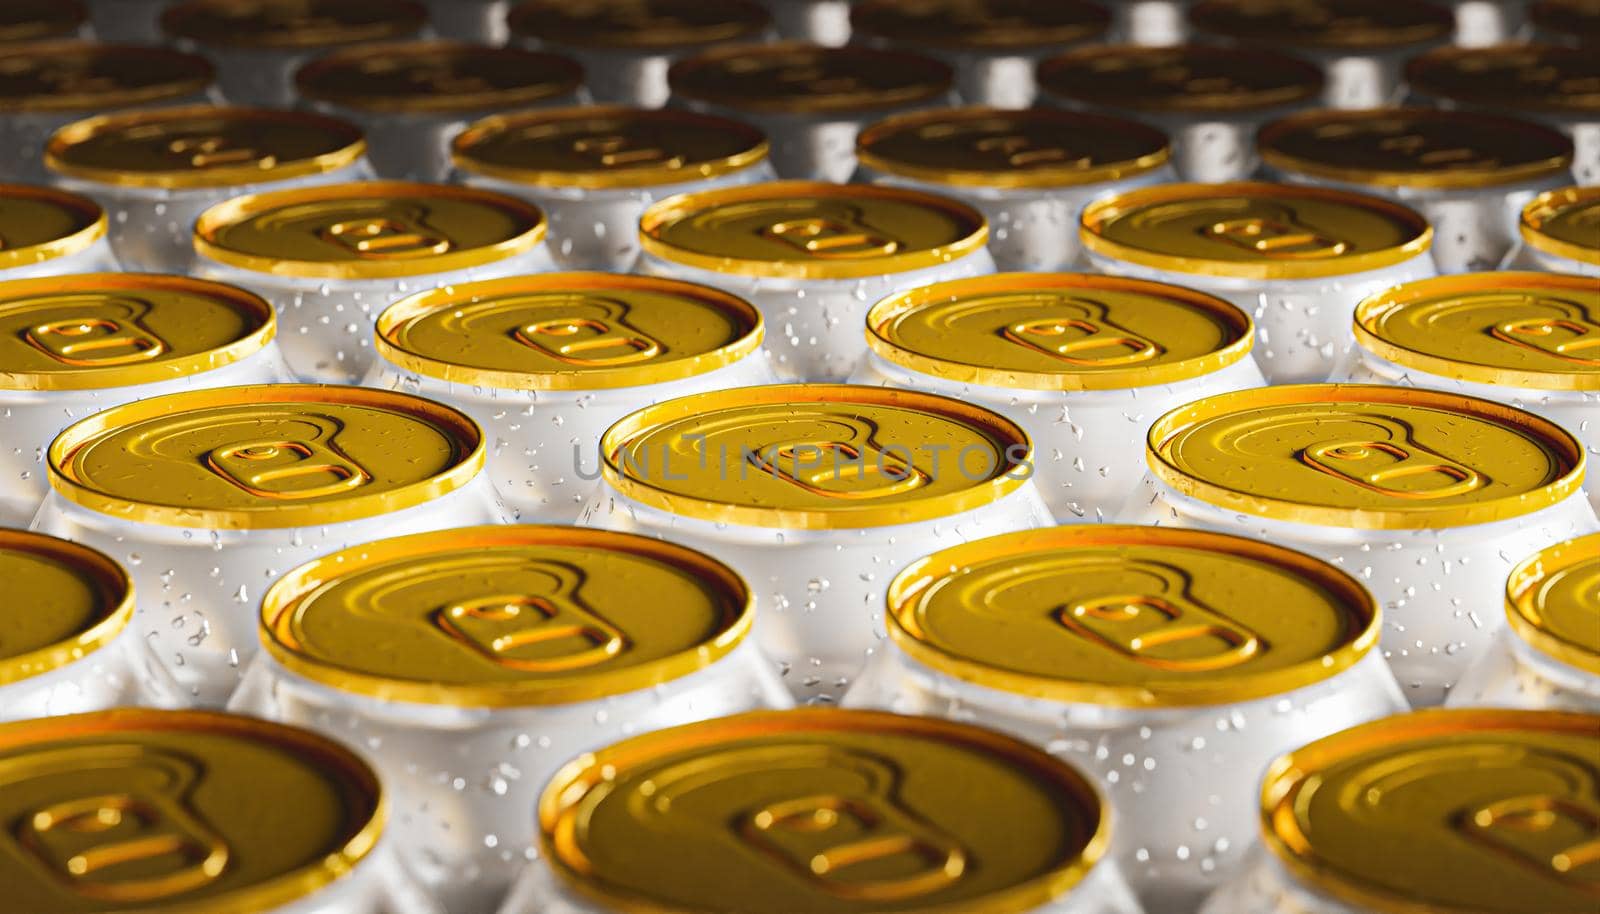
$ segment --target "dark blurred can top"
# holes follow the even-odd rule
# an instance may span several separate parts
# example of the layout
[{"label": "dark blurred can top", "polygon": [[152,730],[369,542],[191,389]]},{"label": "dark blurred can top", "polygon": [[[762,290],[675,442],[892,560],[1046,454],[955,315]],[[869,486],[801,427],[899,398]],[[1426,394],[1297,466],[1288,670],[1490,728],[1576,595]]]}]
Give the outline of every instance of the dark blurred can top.
[{"label": "dark blurred can top", "polygon": [[575,62],[558,55],[507,48],[493,48],[446,41],[423,41],[364,46],[336,52],[303,67],[295,78],[304,99],[364,112],[385,113],[472,113],[544,103],[574,93],[582,84],[583,72]]},{"label": "dark blurred can top", "polygon": [[1103,37],[1111,25],[1111,14],[1103,6],[1082,0],[1043,2],[1036,0],[866,0],[855,5],[850,13],[854,40],[879,40],[899,45],[954,50],[1020,50],[1090,41]]},{"label": "dark blurred can top", "polygon": [[0,614],[0,687],[60,669],[107,646],[130,624],[135,608],[133,588],[126,572],[113,560],[97,550],[43,534],[0,528],[0,578],[6,582],[7,606]]},{"label": "dark blurred can top", "polygon": [[923,55],[863,47],[828,48],[795,42],[716,49],[674,64],[669,77],[674,94],[687,101],[710,104],[734,110],[767,113],[862,113],[934,101],[950,91],[954,74],[949,66]]},{"label": "dark blurred can top", "polygon": [[88,20],[87,10],[79,0],[9,0],[0,6],[0,44],[67,38],[75,36]]},{"label": "dark blurred can top", "polygon": [[0,117],[11,112],[100,112],[109,109],[180,100],[200,94],[211,85],[215,73],[211,64],[200,56],[161,48],[79,41],[33,43],[5,50],[5,65],[0,68]]},{"label": "dark blurred can top", "polygon": [[1453,12],[1446,6],[1422,0],[1206,0],[1190,8],[1189,21],[1198,31],[1222,38],[1296,50],[1393,51],[1448,40],[1455,27]]},{"label": "dark blurred can top", "polygon": [[750,0],[597,0],[577,4],[566,0],[526,0],[512,9],[506,18],[512,35],[558,46],[629,49],[683,48],[741,40],[756,40],[771,22],[766,9]]},{"label": "dark blurred can top", "polygon": [[106,235],[108,223],[104,210],[92,200],[76,194],[32,185],[0,184],[0,258],[0,272],[67,257],[85,251]]},{"label": "dark blurred can top", "polygon": [[1556,43],[1592,46],[1600,43],[1600,0],[1541,0],[1531,5],[1528,11],[1528,18],[1540,40]]},{"label": "dark blurred can top", "polygon": [[1309,102],[1320,94],[1324,81],[1321,71],[1312,64],[1287,55],[1261,49],[1245,50],[1202,45],[1186,45],[1171,47],[1117,46],[1080,49],[1048,60],[1039,66],[1040,95],[1068,103],[1159,114],[1192,115],[1224,115],[1265,110]]},{"label": "dark blurred can top", "polygon": [[418,34],[427,24],[427,10],[412,0],[185,0],[167,7],[161,17],[161,26],[167,35],[209,48],[304,49],[331,47],[346,44],[404,38]]},{"label": "dark blurred can top", "polygon": [[1600,55],[1589,50],[1551,45],[1527,44],[1472,48],[1440,48],[1413,59],[1407,66],[1407,80],[1414,94],[1435,100],[1512,112],[1532,112],[1562,115],[1600,116]]}]

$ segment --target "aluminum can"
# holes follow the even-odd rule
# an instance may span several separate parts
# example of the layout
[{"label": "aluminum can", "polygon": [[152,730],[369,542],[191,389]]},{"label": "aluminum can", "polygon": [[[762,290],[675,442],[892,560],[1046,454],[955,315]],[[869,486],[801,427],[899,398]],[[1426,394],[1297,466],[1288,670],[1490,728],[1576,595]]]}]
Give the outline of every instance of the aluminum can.
[{"label": "aluminum can", "polygon": [[723,44],[760,41],[770,33],[771,19],[766,9],[754,0],[606,0],[575,5],[565,0],[525,0],[513,8],[507,21],[513,40],[531,48],[555,51],[571,56],[583,66],[588,90],[597,102],[655,108],[665,105],[670,94],[667,75],[672,62]]},{"label": "aluminum can", "polygon": [[284,571],[334,549],[391,535],[506,520],[483,470],[485,451],[482,433],[468,417],[439,403],[388,391],[309,385],[260,385],[170,394],[108,409],[68,427],[48,450],[51,492],[35,517],[32,528],[99,548],[126,565],[142,597],[134,625],[159,662],[192,704],[219,705],[229,696],[257,646],[254,599]]},{"label": "aluminum can", "polygon": [[1255,150],[1256,129],[1271,120],[1315,104],[1325,83],[1320,69],[1306,61],[1263,49],[1235,49],[1193,44],[1174,47],[1111,46],[1079,49],[1041,63],[1037,77],[1041,103],[1088,112],[1132,117],[1161,129],[1172,140],[1174,168],[1184,180],[1222,182],[1252,177],[1260,167]]},{"label": "aluminum can", "polygon": [[939,58],[955,69],[957,93],[965,103],[1003,108],[1029,108],[1036,97],[1035,70],[1040,61],[1069,47],[1103,40],[1111,24],[1111,14],[1105,7],[1083,0],[1060,0],[1048,3],[1022,0],[867,0],[856,4],[851,12],[853,40],[857,43],[923,52]]},{"label": "aluminum can", "polygon": [[1453,3],[1455,23],[1454,44],[1463,47],[1486,47],[1514,41],[1527,30],[1527,18],[1529,3],[1525,0],[1457,0]]},{"label": "aluminum can", "polygon": [[420,0],[428,8],[430,24],[434,32],[445,39],[467,42],[480,45],[499,46],[508,43],[509,35],[506,20],[512,4],[511,0]]},{"label": "aluminum can", "polygon": [[393,801],[369,764],[336,743],[307,731],[245,717],[206,712],[120,709],[0,724],[0,804],[14,820],[15,849],[0,859],[0,880],[15,911],[54,914],[88,911],[227,911],[242,914],[443,914],[400,865],[393,846],[403,823],[392,823],[387,809]]},{"label": "aluminum can", "polygon": [[1461,674],[1486,650],[1505,618],[1479,608],[1483,594],[1500,592],[1512,564],[1540,546],[1600,529],[1593,510],[1579,491],[1586,461],[1578,441],[1552,422],[1509,406],[1441,391],[1366,385],[1301,385],[1266,388],[1214,396],[1180,408],[1156,421],[1149,434],[1147,492],[1126,515],[1131,522],[1220,530],[1292,546],[1333,563],[1363,581],[1384,608],[1383,652],[1412,705],[1438,705]]},{"label": "aluminum can", "polygon": [[858,46],[831,48],[795,42],[718,48],[672,64],[668,78],[675,104],[691,110],[743,120],[763,130],[771,141],[770,160],[781,178],[845,182],[854,174],[856,137],[867,124],[890,114],[953,104],[954,73],[945,63],[921,54]]},{"label": "aluminum can", "polygon": [[1084,775],[1032,747],[988,730],[927,718],[828,708],[748,713],[641,735],[571,761],[545,789],[538,806],[540,854],[500,914],[607,914],[626,911],[782,911],[794,914],[978,911],[997,914],[1135,914],[1139,911],[1106,847],[1121,826]]},{"label": "aluminum can", "polygon": [[1248,875],[1209,900],[1202,914],[1394,914],[1425,911],[1435,914],[1583,914],[1594,910],[1595,895],[1586,854],[1595,816],[1596,767],[1600,762],[1600,716],[1574,713],[1462,709],[1417,711],[1366,724],[1329,736],[1278,759],[1267,774],[1260,800],[1260,827],[1264,845]]},{"label": "aluminum can", "polygon": [[1600,4],[1593,0],[1538,0],[1527,9],[1533,37],[1540,42],[1591,47],[1600,46]]},{"label": "aluminum can", "polygon": [[1189,38],[1190,30],[1186,12],[1195,0],[1115,0],[1105,4],[1114,14],[1111,35],[1114,41],[1122,44],[1157,47],[1181,45]]},{"label": "aluminum can", "polygon": [[1508,257],[1508,266],[1525,269],[1538,269],[1593,277],[1600,276],[1600,239],[1596,238],[1594,228],[1600,221],[1600,187],[1569,187],[1540,195],[1523,209],[1518,226],[1522,241],[1520,248]]},{"label": "aluminum can", "polygon": [[579,104],[587,100],[581,66],[567,57],[512,48],[497,48],[445,41],[361,45],[330,54],[300,68],[295,77],[298,94],[310,109],[353,121],[363,128],[369,143],[368,156],[380,177],[442,182],[450,172],[450,139],[477,119],[507,110]]},{"label": "aluminum can", "polygon": [[1255,337],[1249,317],[1224,300],[1176,286],[1096,275],[1011,273],[933,284],[890,296],[873,307],[866,321],[869,353],[851,381],[926,391],[981,405],[1011,419],[1028,432],[1037,452],[1034,481],[1058,522],[1112,520],[1139,488],[1147,428],[1159,416],[1200,396],[1264,385],[1262,375],[1249,356]]},{"label": "aluminum can", "polygon": [[983,407],[929,394],[866,386],[812,384],[753,387],[685,397],[645,407],[612,426],[602,439],[601,490],[579,523],[670,539],[719,557],[739,571],[762,601],[755,636],[797,697],[814,702],[835,701],[883,638],[883,589],[896,570],[943,545],[1050,524],[1049,515],[1031,479],[1032,448],[1022,427]]},{"label": "aluminum can", "polygon": [[515,198],[476,189],[400,182],[374,181],[306,187],[237,197],[204,211],[195,224],[194,242],[200,274],[255,290],[274,304],[282,330],[280,344],[291,369],[302,379],[328,383],[358,383],[371,367],[373,322],[388,305],[412,292],[490,278],[549,271],[553,265],[543,244],[545,221],[538,208]]},{"label": "aluminum can", "polygon": [[1301,186],[1241,182],[1224,184],[1169,184],[1131,191],[1088,205],[1081,220],[1080,238],[1090,264],[1101,272],[1133,278],[1174,282],[1225,298],[1252,315],[1259,335],[1254,355],[1269,382],[1323,381],[1352,344],[1350,314],[1357,303],[1367,296],[1400,283],[1433,276],[1432,229],[1420,214],[1391,200],[1348,191]]},{"label": "aluminum can", "polygon": [[763,0],[771,16],[778,35],[787,40],[807,42],[828,47],[839,47],[847,44],[851,37],[850,9],[854,0]]},{"label": "aluminum can", "polygon": [[1133,121],[1045,108],[1015,111],[971,106],[891,117],[867,128],[858,138],[857,155],[860,165],[856,180],[952,196],[983,212],[991,228],[988,248],[1001,270],[1050,271],[1073,268],[1080,256],[1076,227],[1083,207],[1096,198],[1173,179],[1170,143],[1161,132]]},{"label": "aluminum can", "polygon": [[550,220],[550,255],[562,269],[630,270],[640,256],[638,222],[649,204],[668,196],[772,180],[767,139],[759,130],[737,121],[683,111],[598,106],[565,108],[492,116],[476,123],[455,138],[452,149],[457,182],[526,198],[537,204]]},{"label": "aluminum can", "polygon": [[0,46],[29,42],[81,38],[86,37],[88,12],[78,0],[12,0],[0,8]]},{"label": "aluminum can", "polygon": [[651,206],[641,219],[640,236],[643,253],[637,271],[721,288],[754,304],[762,313],[771,334],[765,342],[778,377],[787,380],[841,380],[853,370],[867,350],[861,327],[872,303],[897,291],[945,280],[993,273],[994,264],[985,247],[989,231],[982,213],[953,199],[898,188],[790,181],[750,185],[670,197]]},{"label": "aluminum can", "polygon": [[517,519],[572,523],[593,494],[593,479],[578,472],[596,465],[599,440],[609,426],[644,405],[691,394],[769,383],[773,380],[765,353],[759,350],[765,330],[759,312],[743,300],[712,288],[663,279],[600,273],[556,273],[463,284],[413,295],[388,308],[378,319],[375,346],[378,358],[365,385],[416,393],[451,405],[475,418],[491,443],[487,470],[497,491],[508,501]]},{"label": "aluminum can", "polygon": [[117,263],[107,240],[108,218],[100,205],[85,196],[41,186],[0,183],[0,282],[117,269]]},{"label": "aluminum can", "polygon": [[264,109],[198,106],[166,108],[98,116],[66,125],[48,140],[44,160],[56,186],[94,198],[109,213],[109,243],[123,269],[186,275],[194,265],[193,223],[205,209],[238,195],[371,178],[365,158],[366,145],[360,130],[347,122],[305,113]]},{"label": "aluminum can", "polygon": [[160,12],[172,0],[90,0],[88,7],[93,34],[101,41],[111,43],[158,44],[163,38],[158,20]]}]

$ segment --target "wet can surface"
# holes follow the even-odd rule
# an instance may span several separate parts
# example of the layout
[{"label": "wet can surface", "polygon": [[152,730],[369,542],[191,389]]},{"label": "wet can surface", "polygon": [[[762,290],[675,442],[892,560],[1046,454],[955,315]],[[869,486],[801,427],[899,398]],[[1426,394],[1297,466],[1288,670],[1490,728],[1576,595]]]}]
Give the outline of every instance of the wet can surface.
[{"label": "wet can surface", "polygon": [[85,37],[88,12],[79,0],[13,0],[0,9],[0,46],[17,43],[78,38]]},{"label": "wet can surface", "polygon": [[371,367],[374,319],[394,301],[419,290],[516,274],[545,272],[554,267],[543,244],[546,222],[537,207],[516,198],[477,189],[401,182],[377,181],[317,186],[237,197],[208,209],[197,219],[193,241],[201,274],[252,289],[274,303],[281,327],[280,345],[291,369],[302,379],[330,383],[358,383]]},{"label": "wet can surface", "polygon": [[982,213],[956,200],[900,188],[790,181],[750,185],[671,197],[652,205],[641,218],[641,272],[722,288],[754,304],[763,314],[769,333],[766,345],[778,376],[786,380],[843,380],[867,351],[861,327],[872,303],[894,292],[939,281],[992,273],[995,265],[985,246],[990,233]]},{"label": "wet can surface", "polygon": [[947,549],[914,562],[897,575],[888,592],[888,644],[847,694],[845,704],[971,721],[1012,733],[1082,768],[1098,781],[1119,817],[1120,833],[1111,850],[1149,911],[1189,911],[1240,867],[1256,834],[1251,808],[1261,773],[1274,757],[1320,736],[1407,708],[1378,652],[1379,612],[1371,596],[1351,577],[1305,554],[1253,540],[1191,530],[1086,524],[999,536]]},{"label": "wet can surface", "polygon": [[1117,0],[1106,5],[1113,14],[1112,38],[1119,43],[1142,46],[1161,47],[1183,44],[1191,33],[1186,12],[1195,0]]},{"label": "wet can surface", "polygon": [[990,914],[1135,914],[1139,910],[1106,850],[1111,837],[1122,827],[1084,775],[1031,747],[994,732],[944,721],[860,711],[808,709],[744,714],[642,735],[572,760],[547,787],[538,806],[539,854],[501,914],[606,914],[624,911],[780,910],[794,914],[981,911]]},{"label": "wet can surface", "polygon": [[1331,562],[1359,579],[1384,606],[1383,652],[1411,704],[1437,704],[1504,626],[1503,614],[1481,607],[1482,596],[1500,592],[1512,564],[1538,547],[1598,529],[1595,513],[1580,492],[1586,460],[1574,437],[1541,417],[1497,403],[1439,391],[1381,386],[1329,384],[1274,387],[1213,396],[1169,413],[1154,424],[1149,435],[1147,493],[1126,516],[1132,522],[1222,530],[1293,546]]},{"label": "wet can surface", "polygon": [[1522,248],[1511,256],[1509,265],[1592,277],[1600,276],[1600,238],[1595,230],[1600,226],[1600,187],[1569,187],[1540,195],[1523,209],[1519,222]]},{"label": "wet can surface", "polygon": [[1528,0],[1455,0],[1449,5],[1454,7],[1455,27],[1454,44],[1463,47],[1484,47],[1515,41],[1529,29],[1527,18],[1530,4]]},{"label": "wet can surface", "polygon": [[0,249],[0,282],[117,269],[118,265],[107,239],[109,221],[104,209],[89,197],[41,186],[0,183],[0,238],[5,239]]},{"label": "wet can surface", "polygon": [[639,258],[639,219],[650,204],[665,197],[771,180],[767,139],[761,131],[737,121],[683,111],[597,106],[562,108],[493,116],[474,124],[452,141],[455,178],[459,183],[527,198],[537,204],[549,219],[551,256],[562,269],[629,270]]},{"label": "wet can surface", "polygon": [[761,346],[764,330],[760,314],[748,303],[716,289],[671,280],[600,273],[555,273],[451,286],[405,298],[379,316],[375,343],[378,359],[365,384],[419,394],[456,406],[481,424],[489,441],[488,474],[519,520],[573,522],[593,493],[599,439],[610,425],[644,405],[691,394],[768,383],[773,379]]},{"label": "wet can surface", "polygon": [[748,637],[754,611],[752,594],[733,571],[705,555],[658,540],[569,527],[495,526],[460,529],[382,540],[325,556],[290,572],[265,595],[261,616],[262,649],[230,709],[313,728],[373,753],[394,795],[394,815],[405,827],[400,851],[410,867],[454,912],[492,912],[533,849],[536,804],[541,787],[572,757],[632,734],[753,709],[788,706],[790,697]]},{"label": "wet can surface", "polygon": [[1600,3],[1595,0],[1538,0],[1529,7],[1527,16],[1534,38],[1541,42],[1592,47],[1600,46]]},{"label": "wet can surface", "polygon": [[1070,269],[1080,257],[1076,226],[1083,207],[1096,198],[1173,179],[1170,143],[1161,132],[1129,120],[1045,108],[1013,111],[979,106],[901,115],[874,124],[862,132],[857,141],[858,180],[946,195],[962,200],[985,214],[990,226],[989,248],[999,269],[1038,271]]}]

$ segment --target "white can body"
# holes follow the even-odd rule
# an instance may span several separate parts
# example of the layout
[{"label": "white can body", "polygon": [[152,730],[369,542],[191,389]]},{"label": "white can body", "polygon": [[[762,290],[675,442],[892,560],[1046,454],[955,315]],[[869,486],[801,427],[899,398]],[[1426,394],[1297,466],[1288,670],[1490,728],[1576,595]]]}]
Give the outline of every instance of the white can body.
[{"label": "white can body", "polygon": [[851,0],[765,0],[765,5],[771,15],[777,33],[785,39],[809,42],[829,47],[839,47],[849,43],[852,30],[850,19]]},{"label": "white can body", "polygon": [[[59,129],[84,118],[106,112],[97,110],[13,112],[0,114],[0,148],[7,152],[0,160],[0,180],[24,183],[48,183],[51,176],[44,163],[43,152],[51,136]],[[142,108],[196,105],[214,103],[218,100],[210,92],[168,100],[158,104],[136,106]],[[101,11],[109,7],[134,6],[145,0],[111,0],[110,3],[92,5],[98,27]],[[151,39],[148,43],[158,44],[160,39]],[[153,6],[160,7],[163,3],[157,2]]]},{"label": "white can body", "polygon": [[443,38],[494,46],[505,45],[509,39],[507,15],[513,3],[509,0],[421,0],[428,10],[428,20],[434,32]]},{"label": "white can body", "polygon": [[1399,51],[1363,53],[1312,52],[1306,49],[1286,48],[1319,63],[1326,77],[1322,100],[1325,106],[1332,109],[1361,110],[1396,106],[1402,102],[1406,94],[1403,78],[1404,65],[1407,59],[1420,51],[1414,47]]},{"label": "white can body", "polygon": [[[446,181],[453,167],[450,145],[453,138],[478,119],[497,112],[491,110],[440,114],[401,112],[368,112],[322,103],[312,103],[306,107],[318,113],[348,120],[361,128],[368,140],[367,156],[374,171],[383,179],[437,183]],[[547,103],[519,107],[538,108],[582,104],[588,101],[588,93],[580,88],[576,94],[562,96]]]},{"label": "white can body", "polygon": [[1523,30],[1527,0],[1455,0],[1455,45],[1463,47],[1483,47],[1515,41]]},{"label": "white can body", "polygon": [[1600,262],[1592,263],[1577,260],[1541,250],[1523,241],[1507,258],[1500,268],[1510,270],[1539,270],[1596,277],[1600,277]]},{"label": "white can body", "polygon": [[1451,694],[1448,703],[1453,706],[1468,707],[1490,706],[1542,710],[1567,710],[1600,715],[1600,676],[1584,671],[1544,654],[1522,640],[1508,627],[1497,636],[1490,648],[1463,676]]},{"label": "white can body", "polygon": [[396,822],[391,814],[384,834],[372,849],[350,872],[306,897],[274,910],[272,914],[445,914],[445,910],[406,868],[397,849]]},{"label": "white can body", "polygon": [[157,667],[142,646],[139,636],[130,625],[109,643],[72,662],[32,677],[0,686],[0,721],[14,721],[104,710],[121,706],[166,704],[170,693],[164,671]]},{"label": "white can body", "polygon": [[684,101],[683,105],[686,109],[740,121],[753,125],[766,134],[770,142],[769,158],[779,178],[844,183],[849,182],[857,167],[856,152],[858,134],[869,124],[889,115],[956,105],[957,99],[954,91],[926,103],[894,109],[858,114],[767,113],[737,110],[695,101]]},{"label": "white can body", "polygon": [[1242,875],[1212,895],[1200,909],[1199,914],[1340,914],[1373,914],[1368,910],[1351,906],[1298,884],[1279,862],[1263,849],[1258,849],[1251,857],[1249,864]]}]

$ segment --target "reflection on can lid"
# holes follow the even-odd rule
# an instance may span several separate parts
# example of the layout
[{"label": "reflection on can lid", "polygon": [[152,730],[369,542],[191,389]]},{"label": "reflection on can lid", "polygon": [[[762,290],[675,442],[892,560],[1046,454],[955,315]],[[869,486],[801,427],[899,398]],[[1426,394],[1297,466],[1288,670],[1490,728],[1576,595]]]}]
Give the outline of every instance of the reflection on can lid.
[{"label": "reflection on can lid", "polygon": [[471,419],[447,406],[407,394],[357,387],[275,384],[191,391],[142,400],[105,410],[68,427],[50,446],[48,454],[51,488],[67,499],[115,518],[174,527],[224,529],[261,529],[321,525],[379,515],[422,504],[461,488],[477,476],[486,461],[482,433]]},{"label": "reflection on can lid", "polygon": [[108,220],[102,208],[91,199],[76,194],[34,185],[0,184],[0,270],[14,269],[69,256],[85,250],[107,233]]},{"label": "reflection on can lid", "polygon": [[733,364],[757,351],[764,334],[760,313],[743,299],[706,286],[658,278],[593,272],[564,272],[467,283],[419,293],[389,306],[377,319],[376,350],[386,360],[408,371],[457,383],[508,390],[589,390],[642,386],[697,376]]},{"label": "reflection on can lid", "polygon": [[985,216],[968,205],[941,196],[897,188],[798,181],[779,181],[677,195],[655,203],[641,216],[640,242],[647,255],[723,274],[804,279],[849,279],[892,274],[938,266],[984,249],[989,233]]},{"label": "reflection on can lid", "polygon": [[385,700],[461,706],[505,707],[580,702],[653,687],[710,666],[733,650],[749,632],[754,612],[753,596],[737,573],[702,553],[657,539],[564,526],[478,526],[383,540],[327,555],[292,571],[268,591],[262,607],[262,640],[267,650],[284,666],[319,683]]},{"label": "reflection on can lid", "polygon": [[1102,38],[1111,24],[1111,15],[1105,7],[1080,0],[1055,0],[1046,4],[1031,0],[869,0],[856,4],[851,11],[852,34],[859,37],[884,40],[920,47],[995,50],[1057,46]]},{"label": "reflection on can lid", "polygon": [[124,570],[108,557],[96,550],[43,534],[0,528],[0,580],[6,581],[7,599],[0,613],[0,687],[61,668],[109,644],[128,625],[134,610],[133,587]]},{"label": "reflection on can lid", "polygon": [[1595,278],[1555,273],[1502,271],[1444,276],[1406,283],[1365,299],[1355,310],[1355,338],[1364,349],[1405,368],[1447,378],[1526,389],[1600,391],[1600,283]]},{"label": "reflection on can lid", "polygon": [[528,0],[515,6],[506,17],[512,34],[558,45],[607,48],[680,48],[745,39],[756,40],[771,23],[766,9],[751,0],[601,0],[575,4],[568,0]]},{"label": "reflection on can lid", "polygon": [[164,9],[159,20],[166,35],[212,47],[246,47],[256,49],[309,49],[380,40],[405,38],[417,34],[429,21],[426,9],[412,0],[183,0]]},{"label": "reflection on can lid", "polygon": [[1422,0],[1206,0],[1189,9],[1189,21],[1197,30],[1232,39],[1305,49],[1375,50],[1400,50],[1409,46],[1449,39],[1455,24],[1451,8]]},{"label": "reflection on can lid", "polygon": [[538,207],[510,196],[470,188],[394,181],[372,181],[320,186],[240,196],[209,208],[195,222],[194,246],[201,255],[244,270],[298,278],[375,279],[442,273],[498,262],[531,250],[543,241],[547,224]]},{"label": "reflection on can lid", "polygon": [[1541,111],[1557,114],[1593,115],[1600,111],[1600,56],[1588,49],[1536,44],[1513,44],[1472,48],[1439,48],[1412,59],[1406,67],[1406,80],[1415,94],[1436,99],[1512,112]]},{"label": "reflection on can lid", "polygon": [[1464,526],[1523,516],[1576,494],[1584,476],[1585,452],[1572,435],[1550,421],[1500,403],[1431,390],[1356,384],[1308,384],[1255,389],[1210,396],[1165,414],[1149,430],[1147,460],[1156,477],[1182,494],[1229,511],[1294,522],[1359,529],[1431,529]]},{"label": "reflection on can lid", "polygon": [[452,144],[452,162],[463,171],[541,187],[604,189],[648,187],[703,180],[743,170],[766,160],[769,146],[764,132],[735,120],[678,110],[598,106],[545,109],[486,117],[456,136]]},{"label": "reflection on can lid", "polygon": [[1039,909],[1070,892],[1106,853],[1111,823],[1102,799],[1081,773],[1039,750],[993,731],[933,718],[831,708],[748,713],[656,731],[575,759],[552,779],[539,804],[542,854],[562,880],[618,909],[655,911],[780,910],[790,914],[914,911],[924,914],[1018,914]]},{"label": "reflection on can lid", "polygon": [[675,515],[774,529],[844,529],[890,525],[942,518],[987,505],[1025,485],[1031,469],[1031,445],[1025,432],[1013,422],[982,407],[939,396],[880,387],[825,384],[799,384],[752,387],[692,395],[642,408],[611,426],[602,438],[603,476],[610,486],[634,501]]},{"label": "reflection on can lid", "polygon": [[122,709],[0,724],[0,814],[13,824],[17,850],[0,856],[0,882],[13,909],[38,914],[85,914],[110,910],[229,911],[238,914],[266,914],[304,899],[343,877],[370,855],[384,828],[387,807],[376,774],[359,758],[332,740],[303,730],[249,717],[208,712]]},{"label": "reflection on can lid", "polygon": [[85,24],[88,12],[78,0],[9,0],[0,6],[0,44],[69,37]]},{"label": "reflection on can lid", "polygon": [[1277,759],[1269,769],[1263,786],[1262,831],[1269,849],[1299,882],[1364,911],[1398,914],[1427,911],[1436,914],[1593,914],[1597,898],[1592,877],[1592,832],[1599,815],[1600,716],[1576,713],[1477,709],[1433,709],[1397,715],[1344,730]]},{"label": "reflection on can lid", "polygon": [[1550,656],[1594,675],[1600,675],[1600,532],[1551,546],[1520,563],[1508,576],[1507,607],[1510,624],[1522,639]]},{"label": "reflection on can lid", "polygon": [[866,128],[857,139],[857,159],[868,169],[921,181],[945,185],[1008,188],[1048,188],[1124,180],[1157,169],[1168,161],[1172,150],[1165,134],[1135,121],[1050,109],[1013,110],[970,106],[893,116]]},{"label": "reflection on can lid", "polygon": [[1063,273],[1007,273],[930,284],[890,296],[874,305],[867,318],[867,341],[874,353],[894,364],[934,377],[1004,388],[1043,390],[1111,390],[1175,383],[1217,371],[1248,356],[1255,336],[1250,316],[1222,299],[1174,285],[1098,275]]},{"label": "reflection on can lid", "polygon": [[1525,243],[1538,251],[1586,264],[1600,265],[1600,187],[1570,187],[1543,193],[1524,207],[1520,219],[1520,233]]},{"label": "reflection on can lid", "polygon": [[36,42],[6,49],[5,67],[0,68],[0,111],[97,111],[180,100],[203,93],[212,83],[215,69],[203,57],[162,48],[79,41]]},{"label": "reflection on can lid", "polygon": [[576,93],[583,81],[582,66],[562,55],[444,41],[422,41],[358,46],[329,54],[300,68],[294,80],[303,99],[359,111],[397,113],[464,114],[548,103]]},{"label": "reflection on can lid", "polygon": [[921,54],[857,46],[827,47],[791,42],[715,49],[674,63],[668,72],[671,89],[680,99],[752,112],[809,113],[885,111],[937,100],[951,91],[954,72],[945,64]]},{"label": "reflection on can lid", "polygon": [[1071,103],[1155,113],[1192,114],[1254,111],[1308,102],[1320,95],[1325,81],[1320,69],[1305,61],[1269,50],[1186,45],[1174,47],[1117,46],[1084,48],[1049,59],[1040,65],[1037,76],[1041,93]]},{"label": "reflection on can lid", "polygon": [[1536,30],[1571,39],[1581,44],[1590,45],[1600,43],[1600,0],[1541,0],[1528,7],[1528,18]]},{"label": "reflection on can lid", "polygon": [[1166,184],[1124,192],[1089,205],[1081,216],[1080,239],[1088,251],[1121,261],[1183,273],[1254,279],[1299,279],[1340,276],[1387,267],[1426,255],[1432,244],[1432,229],[1423,217],[1404,205],[1364,194],[1329,189],[1250,182]]}]

